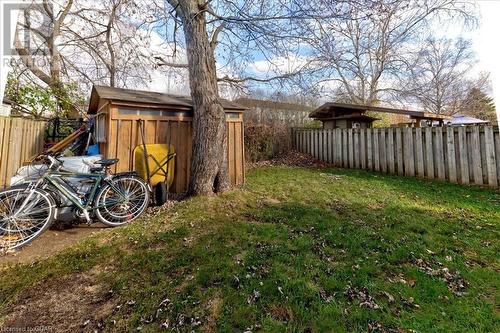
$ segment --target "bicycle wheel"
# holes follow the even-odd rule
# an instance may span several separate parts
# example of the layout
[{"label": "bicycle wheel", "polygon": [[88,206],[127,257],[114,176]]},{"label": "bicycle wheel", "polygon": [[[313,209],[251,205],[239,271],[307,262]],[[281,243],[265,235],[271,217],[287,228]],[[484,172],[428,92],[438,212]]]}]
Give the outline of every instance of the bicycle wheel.
[{"label": "bicycle wheel", "polygon": [[150,194],[146,183],[139,177],[132,175],[116,176],[111,180],[112,186],[107,184],[100,188],[94,203],[95,207],[100,207],[96,209],[96,215],[101,222],[110,226],[119,226],[130,222],[134,220],[142,214],[148,206]]},{"label": "bicycle wheel", "polygon": [[54,218],[56,206],[54,200],[46,191],[39,189],[30,189],[22,188],[13,188],[0,192],[0,250],[6,251],[18,248],[27,244],[33,240],[49,227]]}]

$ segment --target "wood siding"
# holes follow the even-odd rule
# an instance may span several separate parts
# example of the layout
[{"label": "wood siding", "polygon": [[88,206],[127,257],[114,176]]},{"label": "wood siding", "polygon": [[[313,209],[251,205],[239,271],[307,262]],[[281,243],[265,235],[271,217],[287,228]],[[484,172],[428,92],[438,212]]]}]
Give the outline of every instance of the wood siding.
[{"label": "wood siding", "polygon": [[[144,135],[146,144],[163,143],[170,143],[174,146],[176,154],[174,179],[171,191],[181,193],[187,190],[189,180],[192,145],[192,118],[183,116],[178,117],[164,116],[141,116],[119,115],[117,105],[112,105],[108,111],[110,116],[107,126],[106,142],[100,144],[101,153],[108,158],[118,158],[119,160],[113,171],[118,172],[133,170],[133,151],[135,147],[142,144],[141,134],[138,120],[142,119],[145,123],[145,131]],[[230,177],[233,184],[238,185],[244,183],[244,165],[243,122],[241,114],[239,118],[227,118],[228,150],[228,164]]]},{"label": "wood siding", "polygon": [[[500,138],[498,130],[494,130],[491,126],[473,127],[401,128],[354,129],[306,129],[294,128],[292,134],[295,149],[301,152],[311,154],[315,157],[333,164],[338,167],[367,169],[387,173],[433,179],[446,180],[454,183],[484,185],[496,188],[500,187]],[[324,152],[321,154],[314,153],[318,151]],[[317,137],[323,137],[319,142]]]},{"label": "wood siding", "polygon": [[9,186],[11,178],[23,164],[43,151],[45,126],[47,122],[23,118],[9,117],[0,117],[0,189]]}]

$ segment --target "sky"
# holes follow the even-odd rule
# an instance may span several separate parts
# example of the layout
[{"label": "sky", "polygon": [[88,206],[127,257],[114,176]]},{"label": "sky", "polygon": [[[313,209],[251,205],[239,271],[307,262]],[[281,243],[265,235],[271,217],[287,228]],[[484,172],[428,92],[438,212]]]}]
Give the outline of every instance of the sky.
[{"label": "sky", "polygon": [[500,45],[499,41],[500,27],[500,1],[496,0],[484,0],[479,2],[481,17],[481,25],[478,31],[476,31],[472,37],[473,45],[479,60],[479,68],[489,71],[491,73],[493,96],[495,101],[497,116],[500,125]]},{"label": "sky", "polygon": [[[478,0],[479,10],[481,18],[479,27],[472,31],[460,26],[455,25],[443,28],[443,25],[436,25],[436,36],[445,35],[451,37],[462,36],[466,38],[470,38],[473,42],[473,48],[476,54],[478,61],[476,68],[477,73],[482,71],[486,71],[491,73],[493,96],[498,107],[497,112],[500,120],[500,67],[499,63],[500,55],[500,44],[498,42],[500,31],[500,0]],[[159,91],[164,91],[169,85],[171,92],[179,93],[181,91],[171,91],[178,90],[186,91],[188,84],[177,75],[165,77],[164,73],[152,74],[152,80],[149,89]],[[256,62],[248,67],[258,72],[265,72],[268,68],[266,61],[256,60]],[[2,78],[2,82],[6,78],[5,61],[1,61],[1,66],[0,71]],[[4,81],[0,86],[0,97],[3,97],[3,88]],[[3,38],[3,34],[0,34],[0,38]],[[0,0],[1,3],[6,0]],[[1,47],[3,43],[0,43],[0,49]]]}]

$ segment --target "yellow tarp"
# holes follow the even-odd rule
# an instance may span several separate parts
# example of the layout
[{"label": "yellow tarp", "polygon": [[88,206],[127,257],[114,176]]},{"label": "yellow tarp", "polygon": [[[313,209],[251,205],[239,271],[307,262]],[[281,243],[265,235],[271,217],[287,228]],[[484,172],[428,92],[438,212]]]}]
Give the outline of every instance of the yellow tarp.
[{"label": "yellow tarp", "polygon": [[[174,153],[174,146],[170,144],[170,148],[167,144],[146,144],[146,149],[149,156],[148,160],[149,170],[151,176],[150,183],[153,186],[160,182],[164,182],[168,179],[168,187],[172,185],[174,177],[175,162],[175,158],[172,158],[168,164],[164,164],[167,161],[168,155]],[[133,168],[143,179],[147,180],[147,173],[143,145],[135,147],[133,154]],[[164,171],[167,171],[168,167],[168,177]],[[160,169],[161,164],[163,169]]]}]

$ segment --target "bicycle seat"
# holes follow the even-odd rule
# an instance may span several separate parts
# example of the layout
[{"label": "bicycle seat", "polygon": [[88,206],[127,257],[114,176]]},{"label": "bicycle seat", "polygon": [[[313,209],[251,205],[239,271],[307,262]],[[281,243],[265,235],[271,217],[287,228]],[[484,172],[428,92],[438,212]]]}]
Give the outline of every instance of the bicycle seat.
[{"label": "bicycle seat", "polygon": [[102,166],[110,166],[115,164],[120,160],[118,159],[100,159],[102,160],[95,161],[94,164],[98,164]]}]

